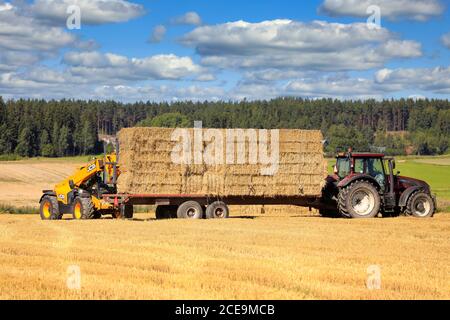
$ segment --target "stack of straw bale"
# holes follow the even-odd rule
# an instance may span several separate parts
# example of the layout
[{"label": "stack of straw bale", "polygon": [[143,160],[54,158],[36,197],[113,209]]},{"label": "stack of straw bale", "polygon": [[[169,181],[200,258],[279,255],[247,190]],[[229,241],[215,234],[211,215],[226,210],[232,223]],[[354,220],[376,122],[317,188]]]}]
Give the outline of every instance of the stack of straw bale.
[{"label": "stack of straw bale", "polygon": [[[120,165],[121,175],[118,182],[119,192],[134,194],[187,194],[217,196],[262,196],[266,197],[287,196],[315,196],[320,195],[326,174],[326,162],[323,155],[322,135],[320,131],[297,130],[279,130],[279,160],[278,169],[274,175],[263,175],[262,170],[270,165],[258,164],[235,164],[192,164],[188,163],[178,164],[173,162],[172,155],[179,141],[172,141],[173,129],[165,128],[127,128],[120,131],[118,135],[120,146]],[[240,143],[244,144],[247,154],[249,146],[248,139],[241,137],[234,140],[235,156]],[[258,147],[265,147],[269,154],[271,150],[271,132],[269,131],[267,142],[263,144],[259,141]],[[191,138],[192,151],[194,152],[194,129],[187,129]],[[215,142],[213,138],[208,142],[202,142],[204,148]],[[220,129],[225,138],[228,132],[224,129]],[[224,147],[224,159],[229,151]],[[208,129],[200,129],[204,133]],[[192,162],[194,157],[192,152]]]}]

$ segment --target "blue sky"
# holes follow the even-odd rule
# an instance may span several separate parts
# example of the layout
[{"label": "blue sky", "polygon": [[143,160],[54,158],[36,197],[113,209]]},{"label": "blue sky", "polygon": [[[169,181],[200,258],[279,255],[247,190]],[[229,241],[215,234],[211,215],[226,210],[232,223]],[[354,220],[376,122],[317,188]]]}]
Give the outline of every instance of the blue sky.
[{"label": "blue sky", "polygon": [[[0,95],[9,98],[29,97],[50,99],[54,98],[113,99],[129,102],[140,100],[146,101],[211,100],[269,99],[280,96],[293,96],[314,98],[329,97],[343,99],[422,97],[449,99],[450,93],[450,3],[446,0],[321,0],[313,1],[273,0],[245,1],[159,0],[141,1],[111,0],[55,0],[9,1],[0,0]],[[69,30],[66,25],[68,16],[66,7],[76,4],[81,12],[79,30]],[[381,26],[367,25],[367,8],[374,5],[379,9]]]}]

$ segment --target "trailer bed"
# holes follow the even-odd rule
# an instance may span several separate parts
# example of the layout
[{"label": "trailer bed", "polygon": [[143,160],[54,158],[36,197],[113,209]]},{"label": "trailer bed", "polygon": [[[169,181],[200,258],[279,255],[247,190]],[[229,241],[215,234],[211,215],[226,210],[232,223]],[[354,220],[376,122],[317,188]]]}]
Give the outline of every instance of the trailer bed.
[{"label": "trailer bed", "polygon": [[206,205],[219,200],[231,205],[290,205],[315,208],[321,207],[320,196],[279,196],[275,197],[253,196],[220,196],[192,194],[123,194],[107,194],[103,195],[103,200],[116,205],[122,204],[135,205],[155,205],[159,206],[172,205],[180,205],[187,201],[196,201],[202,205]]}]

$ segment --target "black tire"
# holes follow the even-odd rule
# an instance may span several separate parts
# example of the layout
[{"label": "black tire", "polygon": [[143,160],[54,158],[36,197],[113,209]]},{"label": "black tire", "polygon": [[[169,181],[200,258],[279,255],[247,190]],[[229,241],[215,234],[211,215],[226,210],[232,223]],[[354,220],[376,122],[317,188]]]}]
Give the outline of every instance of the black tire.
[{"label": "black tire", "polygon": [[407,215],[411,215],[418,218],[428,218],[433,217],[436,209],[435,204],[433,200],[430,195],[422,191],[417,191],[411,195],[407,202],[406,211],[405,211]]},{"label": "black tire", "polygon": [[40,216],[42,220],[58,220],[62,219],[62,214],[60,214],[59,210],[59,206],[57,198],[53,196],[44,196],[41,201],[40,204]]},{"label": "black tire", "polygon": [[321,217],[328,218],[337,218],[342,217],[338,210],[337,209],[333,210],[323,209],[319,209],[319,213]]},{"label": "black tire", "polygon": [[93,218],[94,219],[96,219],[97,220],[102,218],[102,214],[99,212],[95,212]]},{"label": "black tire", "polygon": [[156,215],[156,219],[160,220],[167,219],[172,219],[177,218],[177,212],[178,206],[168,205],[164,206],[157,206],[155,214]]},{"label": "black tire", "polygon": [[209,219],[227,219],[229,216],[229,208],[226,203],[225,203],[221,201],[217,201],[207,206],[206,211],[206,218]]},{"label": "black tire", "polygon": [[177,212],[177,217],[180,219],[202,219],[203,217],[203,209],[201,205],[198,202],[194,201],[187,201],[178,207]]},{"label": "black tire", "polygon": [[77,197],[74,202],[73,205],[72,212],[73,210],[73,219],[78,220],[88,220],[93,219],[96,215],[96,211],[92,202],[90,198],[85,198]]},{"label": "black tire", "polygon": [[338,208],[342,216],[349,218],[372,218],[377,216],[380,210],[381,202],[381,198],[376,188],[371,182],[360,180],[350,184],[346,187],[341,189],[338,196]]},{"label": "black tire", "polygon": [[134,213],[134,209],[133,205],[127,204],[125,204],[121,206],[121,218],[124,219],[133,219]]}]

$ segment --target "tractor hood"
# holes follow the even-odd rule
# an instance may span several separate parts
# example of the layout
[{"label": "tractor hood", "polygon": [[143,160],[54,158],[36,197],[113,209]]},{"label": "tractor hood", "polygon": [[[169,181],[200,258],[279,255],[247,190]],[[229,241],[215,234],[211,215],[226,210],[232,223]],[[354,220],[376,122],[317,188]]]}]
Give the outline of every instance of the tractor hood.
[{"label": "tractor hood", "polygon": [[416,187],[414,186],[420,187],[426,190],[430,191],[430,187],[429,184],[422,180],[417,179],[409,177],[402,176],[398,176],[398,182],[400,186],[404,189],[406,189],[410,187]]}]

